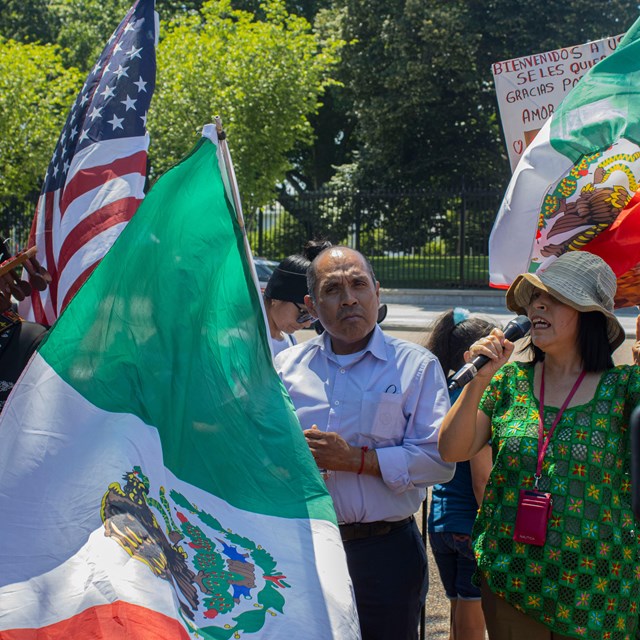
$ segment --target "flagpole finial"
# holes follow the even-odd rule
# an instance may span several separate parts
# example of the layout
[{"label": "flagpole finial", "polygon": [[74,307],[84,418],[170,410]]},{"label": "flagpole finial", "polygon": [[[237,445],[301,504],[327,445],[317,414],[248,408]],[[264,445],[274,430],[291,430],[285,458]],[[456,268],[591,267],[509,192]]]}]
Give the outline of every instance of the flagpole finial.
[{"label": "flagpole finial", "polygon": [[223,140],[226,139],[226,134],[223,128],[222,121],[221,117],[217,115],[214,118],[215,125],[219,140]]}]

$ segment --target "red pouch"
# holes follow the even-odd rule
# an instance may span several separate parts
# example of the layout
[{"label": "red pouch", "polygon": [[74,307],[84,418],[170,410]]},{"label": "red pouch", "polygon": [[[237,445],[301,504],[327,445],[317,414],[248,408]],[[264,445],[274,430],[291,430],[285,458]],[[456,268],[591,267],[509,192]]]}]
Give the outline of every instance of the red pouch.
[{"label": "red pouch", "polygon": [[514,541],[540,546],[544,545],[547,533],[547,525],[551,514],[552,504],[551,494],[534,490],[528,490],[522,489],[519,494],[519,498],[514,533],[513,537]]}]

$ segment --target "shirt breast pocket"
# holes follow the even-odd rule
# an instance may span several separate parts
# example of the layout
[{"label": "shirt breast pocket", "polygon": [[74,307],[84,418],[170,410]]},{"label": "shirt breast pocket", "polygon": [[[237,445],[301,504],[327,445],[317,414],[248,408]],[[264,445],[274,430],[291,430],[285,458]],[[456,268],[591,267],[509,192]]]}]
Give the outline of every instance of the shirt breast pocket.
[{"label": "shirt breast pocket", "polygon": [[403,412],[403,396],[399,394],[372,392],[365,392],[362,397],[361,408],[361,419],[360,434],[365,440],[372,441],[373,446],[388,446],[401,444],[404,434],[406,421]]}]

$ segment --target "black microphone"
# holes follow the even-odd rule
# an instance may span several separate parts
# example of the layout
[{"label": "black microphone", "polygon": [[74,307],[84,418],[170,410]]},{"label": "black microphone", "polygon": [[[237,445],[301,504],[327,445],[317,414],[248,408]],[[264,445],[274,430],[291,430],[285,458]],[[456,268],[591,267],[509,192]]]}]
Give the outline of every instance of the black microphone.
[{"label": "black microphone", "polygon": [[[478,355],[470,362],[466,364],[454,374],[449,385],[448,389],[451,393],[461,388],[473,379],[477,374],[479,369],[489,362],[490,358],[484,355]],[[527,316],[521,315],[510,321],[504,330],[504,337],[513,342],[525,336],[530,331],[531,323]]]}]

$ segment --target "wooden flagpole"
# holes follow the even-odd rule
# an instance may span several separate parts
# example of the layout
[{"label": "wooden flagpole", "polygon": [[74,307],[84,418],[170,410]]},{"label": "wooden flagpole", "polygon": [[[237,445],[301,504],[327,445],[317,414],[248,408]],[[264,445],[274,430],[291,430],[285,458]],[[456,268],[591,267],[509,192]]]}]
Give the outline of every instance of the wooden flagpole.
[{"label": "wooden flagpole", "polygon": [[220,116],[215,116],[214,120],[223,157],[224,162],[227,172],[231,192],[238,222],[246,239],[246,232],[242,210],[238,188],[235,173],[231,159],[225,132],[222,125],[222,121]]}]

